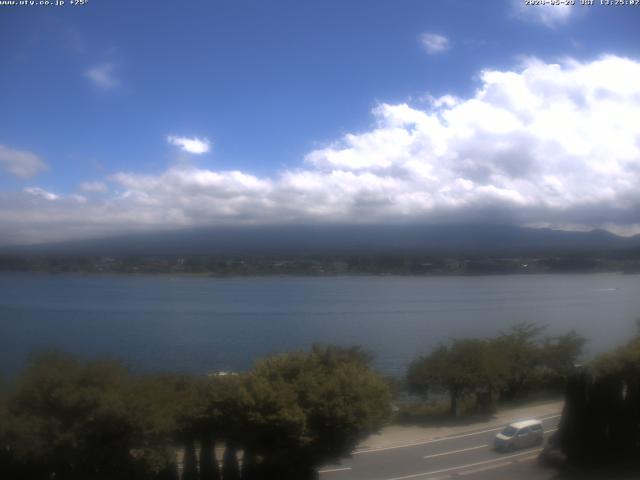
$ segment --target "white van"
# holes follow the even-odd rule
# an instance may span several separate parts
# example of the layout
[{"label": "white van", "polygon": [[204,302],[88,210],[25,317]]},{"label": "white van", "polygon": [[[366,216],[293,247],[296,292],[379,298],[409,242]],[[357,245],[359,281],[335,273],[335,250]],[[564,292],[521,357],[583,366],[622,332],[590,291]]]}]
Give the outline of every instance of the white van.
[{"label": "white van", "polygon": [[542,423],[538,420],[526,420],[507,425],[501,432],[496,435],[494,442],[494,449],[500,451],[512,451],[517,449],[530,447],[542,444],[543,438],[543,432]]}]

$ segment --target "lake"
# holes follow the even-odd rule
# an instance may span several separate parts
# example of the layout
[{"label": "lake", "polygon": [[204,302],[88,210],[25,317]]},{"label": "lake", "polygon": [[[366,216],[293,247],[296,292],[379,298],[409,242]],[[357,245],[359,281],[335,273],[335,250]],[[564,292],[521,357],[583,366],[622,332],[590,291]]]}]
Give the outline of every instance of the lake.
[{"label": "lake", "polygon": [[640,276],[613,274],[450,277],[406,277],[398,276],[218,278],[155,276],[0,274],[0,372],[12,376],[22,367],[29,353],[53,347],[86,356],[107,355],[122,359],[138,372],[171,371],[202,373],[219,370],[245,370],[257,359],[268,354],[306,348],[316,342],[346,345],[358,344],[376,354],[375,366],[384,373],[400,375],[411,360],[451,337],[494,335],[517,322],[527,321],[547,325],[549,335],[574,329],[587,338],[590,355],[623,343],[635,330],[635,320],[640,314]]}]

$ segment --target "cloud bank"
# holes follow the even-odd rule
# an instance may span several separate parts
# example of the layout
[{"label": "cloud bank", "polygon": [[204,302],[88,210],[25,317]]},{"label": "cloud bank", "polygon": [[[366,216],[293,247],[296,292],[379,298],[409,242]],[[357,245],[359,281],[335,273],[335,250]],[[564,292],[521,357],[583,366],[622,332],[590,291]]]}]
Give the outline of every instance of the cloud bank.
[{"label": "cloud bank", "polygon": [[585,63],[570,59],[557,64],[530,59],[512,71],[486,70],[479,75],[479,86],[470,98],[434,97],[427,106],[382,103],[373,110],[374,125],[367,131],[352,133],[307,154],[300,166],[267,178],[240,171],[216,171],[182,164],[153,175],[122,171],[108,178],[110,193],[88,198],[35,191],[0,195],[0,226],[12,236],[1,241],[38,241],[144,229],[230,224],[427,222],[500,221],[521,225],[543,225],[569,229],[602,228],[624,233],[640,233],[640,83],[640,61],[609,55]]}]

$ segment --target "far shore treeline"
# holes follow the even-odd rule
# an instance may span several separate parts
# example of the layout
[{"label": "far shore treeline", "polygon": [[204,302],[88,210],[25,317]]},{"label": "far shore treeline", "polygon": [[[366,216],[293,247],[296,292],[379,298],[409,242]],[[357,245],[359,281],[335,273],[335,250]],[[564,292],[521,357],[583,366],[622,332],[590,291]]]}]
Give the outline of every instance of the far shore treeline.
[{"label": "far shore treeline", "polygon": [[135,254],[119,255],[43,254],[0,254],[0,272],[123,274],[153,274],[226,276],[311,275],[478,275],[511,274],[596,273],[615,272],[640,273],[640,255],[636,250],[627,252],[541,252],[535,255],[514,253],[507,255],[486,254],[481,252],[448,255],[410,252],[333,254],[328,252],[321,254],[285,254],[189,255],[141,255]]},{"label": "far shore treeline", "polygon": [[[600,356],[585,367],[578,366],[585,340],[574,332],[546,337],[543,328],[524,322],[493,338],[451,340],[411,363],[404,380],[383,378],[371,369],[372,356],[358,347],[315,346],[308,352],[293,352],[261,359],[250,371],[241,373],[219,372],[204,376],[176,374],[139,375],[131,373],[120,361],[107,359],[82,360],[58,351],[35,354],[18,378],[0,385],[0,479],[106,480],[111,479],[138,480],[301,480],[318,478],[318,468],[350,454],[359,442],[393,420],[405,422],[454,421],[461,415],[484,416],[502,405],[529,399],[534,395],[566,393],[566,403],[559,431],[550,446],[562,460],[558,465],[588,465],[638,457],[640,436],[640,335],[616,351]],[[438,407],[448,401],[444,411]]]}]

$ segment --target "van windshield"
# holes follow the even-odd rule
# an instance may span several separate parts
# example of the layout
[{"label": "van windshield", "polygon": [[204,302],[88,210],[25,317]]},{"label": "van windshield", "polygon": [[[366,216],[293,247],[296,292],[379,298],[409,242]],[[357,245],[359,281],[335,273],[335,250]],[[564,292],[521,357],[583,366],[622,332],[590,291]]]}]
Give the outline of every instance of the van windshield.
[{"label": "van windshield", "polygon": [[511,437],[515,435],[517,431],[518,430],[511,426],[507,426],[501,432],[504,436]]}]

